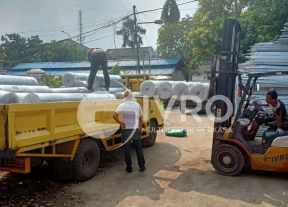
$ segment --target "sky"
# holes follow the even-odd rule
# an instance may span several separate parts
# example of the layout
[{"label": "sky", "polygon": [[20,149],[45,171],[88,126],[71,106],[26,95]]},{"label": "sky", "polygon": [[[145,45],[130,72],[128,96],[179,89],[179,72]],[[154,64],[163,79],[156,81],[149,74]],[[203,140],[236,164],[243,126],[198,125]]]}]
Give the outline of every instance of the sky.
[{"label": "sky", "polygon": [[[138,12],[142,11],[159,8],[163,7],[165,0],[0,0],[0,35],[11,33],[18,33],[25,37],[29,37],[33,35],[38,35],[45,42],[49,42],[53,40],[62,40],[70,37],[61,31],[66,31],[72,38],[79,34],[78,27],[78,16],[79,10],[82,10],[82,15],[83,29],[84,33],[102,26],[112,21],[116,21],[129,14],[132,14],[134,4]],[[122,44],[122,40],[121,36],[114,35],[114,31],[121,30],[121,22],[114,27],[107,28],[96,33],[87,33],[83,44],[91,49],[96,47],[105,49],[120,48]],[[159,25],[153,24],[145,24],[141,26],[146,30],[146,36],[143,37],[143,46],[151,46],[156,50]],[[138,22],[150,22],[161,18],[161,10],[137,15]],[[179,7],[181,13],[181,17],[188,15],[192,16],[196,12],[198,5],[197,1]],[[178,0],[177,3],[184,3],[190,0]],[[77,38],[72,39],[77,41]]]}]

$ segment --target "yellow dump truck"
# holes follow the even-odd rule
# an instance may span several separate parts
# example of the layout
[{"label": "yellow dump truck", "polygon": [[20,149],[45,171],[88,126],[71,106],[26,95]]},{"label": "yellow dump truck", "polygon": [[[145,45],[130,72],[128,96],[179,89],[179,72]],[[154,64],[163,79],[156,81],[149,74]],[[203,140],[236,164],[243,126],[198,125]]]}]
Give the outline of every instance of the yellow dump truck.
[{"label": "yellow dump truck", "polygon": [[[121,130],[119,130],[119,126],[112,117],[115,110],[123,100],[99,100],[97,101],[65,102],[49,103],[21,104],[16,104],[0,105],[0,170],[3,171],[25,174],[29,173],[34,167],[39,167],[46,161],[53,166],[54,174],[61,179],[68,179],[72,178],[79,181],[85,181],[94,176],[99,166],[101,149],[107,151],[114,150],[122,146],[121,139]],[[141,98],[137,98],[137,102],[143,107],[143,133],[141,138],[143,147],[150,147],[154,145],[157,135],[157,128],[163,127],[163,104],[154,100]]]}]

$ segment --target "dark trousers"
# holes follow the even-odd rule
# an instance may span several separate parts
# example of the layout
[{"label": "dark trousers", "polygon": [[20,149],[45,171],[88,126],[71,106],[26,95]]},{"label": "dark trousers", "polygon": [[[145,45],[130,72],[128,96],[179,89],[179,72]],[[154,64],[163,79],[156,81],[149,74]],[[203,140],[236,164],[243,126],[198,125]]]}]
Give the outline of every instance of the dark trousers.
[{"label": "dark trousers", "polygon": [[[95,79],[96,73],[98,72],[99,68],[99,66],[97,65],[91,64],[90,75],[89,74],[88,85],[88,90],[92,90],[94,81]],[[108,67],[102,67],[101,65],[101,67],[103,70],[104,79],[105,83],[105,87],[109,87],[110,85],[110,79],[109,74],[107,68]]]},{"label": "dark trousers", "polygon": [[[145,161],[142,149],[142,146],[140,137],[140,133],[139,129],[138,129],[133,132],[133,129],[124,129],[126,130],[122,130],[122,143],[123,143],[129,139],[129,140],[133,140],[133,144],[135,145],[135,148],[137,156],[138,164],[140,168],[143,168],[145,165]],[[131,142],[129,141],[125,144],[124,145],[124,153],[126,165],[127,168],[132,169],[131,152]]]}]

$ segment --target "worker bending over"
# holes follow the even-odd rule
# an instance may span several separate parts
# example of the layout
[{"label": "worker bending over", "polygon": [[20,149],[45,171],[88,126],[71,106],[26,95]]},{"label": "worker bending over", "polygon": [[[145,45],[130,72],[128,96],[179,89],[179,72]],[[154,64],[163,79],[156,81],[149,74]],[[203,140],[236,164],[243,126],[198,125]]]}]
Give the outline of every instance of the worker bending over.
[{"label": "worker bending over", "polygon": [[276,91],[269,91],[266,96],[266,100],[267,104],[259,104],[255,102],[253,103],[259,106],[263,106],[270,107],[272,111],[272,115],[266,114],[261,117],[256,117],[251,129],[250,130],[245,132],[244,134],[248,139],[252,140],[254,139],[256,135],[260,125],[276,121],[277,125],[277,132],[281,137],[284,133],[284,132],[281,128],[283,120],[287,120],[287,112],[285,106],[285,105],[282,101],[278,99],[278,95]]},{"label": "worker bending over", "polygon": [[[131,89],[124,92],[125,102],[119,105],[113,117],[116,122],[120,124],[121,128],[122,138],[122,143],[124,143],[124,153],[126,164],[126,171],[130,173],[132,172],[131,149],[131,138],[135,146],[138,162],[139,168],[140,166],[140,171],[145,171],[146,169],[145,165],[145,161],[142,149],[141,141],[140,136],[142,133],[142,109],[139,103],[132,100],[133,96]],[[121,113],[123,117],[123,122],[120,121],[118,117]]]},{"label": "worker bending over", "polygon": [[106,53],[102,49],[98,48],[94,48],[96,49],[90,49],[88,52],[88,59],[91,64],[90,73],[90,75],[88,81],[88,89],[89,93],[93,92],[93,86],[96,74],[98,72],[100,65],[101,67],[104,75],[105,87],[106,90],[109,91],[110,83],[110,79],[107,67],[108,67],[108,61]]}]

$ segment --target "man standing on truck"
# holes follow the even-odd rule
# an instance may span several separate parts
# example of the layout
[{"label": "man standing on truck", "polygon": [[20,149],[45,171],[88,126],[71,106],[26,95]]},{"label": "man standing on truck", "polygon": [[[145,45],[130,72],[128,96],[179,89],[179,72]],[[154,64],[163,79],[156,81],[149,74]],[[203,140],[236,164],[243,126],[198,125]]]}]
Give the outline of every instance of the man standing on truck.
[{"label": "man standing on truck", "polygon": [[95,48],[94,50],[93,48],[88,51],[88,59],[91,64],[90,73],[88,81],[88,89],[89,93],[93,92],[93,86],[96,74],[98,72],[100,65],[101,67],[104,75],[105,87],[106,90],[109,91],[110,83],[110,79],[107,67],[108,67],[108,61],[107,57],[106,52],[99,48]]},{"label": "man standing on truck", "polygon": [[[119,105],[116,111],[113,116],[115,121],[120,124],[122,136],[122,143],[124,143],[124,153],[126,165],[126,172],[132,173],[131,149],[131,144],[130,140],[132,139],[135,146],[138,162],[139,167],[141,172],[146,171],[145,163],[140,136],[142,133],[142,109],[139,103],[132,101],[133,96],[132,91],[127,89],[124,93],[125,102]],[[121,113],[123,117],[123,122],[120,121],[118,117]]]}]

